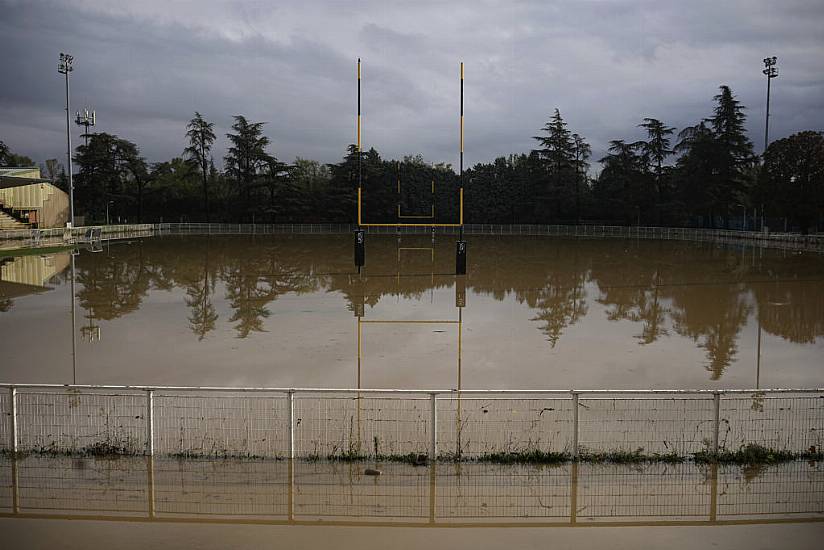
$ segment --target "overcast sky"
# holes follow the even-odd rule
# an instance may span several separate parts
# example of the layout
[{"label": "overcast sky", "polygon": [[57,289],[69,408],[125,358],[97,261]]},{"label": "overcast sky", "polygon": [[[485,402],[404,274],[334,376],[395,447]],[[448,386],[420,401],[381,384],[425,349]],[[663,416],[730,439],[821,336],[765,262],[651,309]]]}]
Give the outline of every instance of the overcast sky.
[{"label": "overcast sky", "polygon": [[[718,85],[728,84],[747,109],[750,136],[760,153],[764,133],[765,78],[761,73],[763,57],[777,55],[780,77],[772,82],[771,137],[775,139],[806,129],[824,130],[824,4],[821,0],[541,1],[299,1],[131,0],[0,1],[0,141],[36,160],[65,156],[64,86],[56,68],[59,51],[74,54],[71,112],[87,105],[96,108],[98,129],[135,141],[151,163],[182,154],[186,124],[196,109],[216,125],[215,161],[221,165],[232,115],[241,114],[254,121],[265,121],[273,155],[290,162],[297,156],[335,163],[355,139],[356,58],[363,58],[364,147],[375,147],[387,159],[421,152],[427,161],[458,163],[459,60],[466,63],[466,165],[489,161],[500,155],[531,150],[534,136],[557,106],[572,130],[590,140],[595,160],[603,155],[610,139],[640,140],[639,121],[648,115],[680,129],[710,115]],[[71,123],[76,143],[80,128]]]}]

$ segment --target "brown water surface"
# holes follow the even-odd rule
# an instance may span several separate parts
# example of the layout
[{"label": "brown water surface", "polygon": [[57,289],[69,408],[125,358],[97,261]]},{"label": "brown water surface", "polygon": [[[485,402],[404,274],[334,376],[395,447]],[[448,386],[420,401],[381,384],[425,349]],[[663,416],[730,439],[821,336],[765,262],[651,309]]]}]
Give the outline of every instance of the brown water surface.
[{"label": "brown water surface", "polygon": [[[393,463],[364,464],[296,461],[151,459],[147,457],[96,458],[33,456],[18,459],[0,458],[0,532],[8,548],[87,548],[110,542],[120,548],[500,548],[680,548],[709,547],[758,549],[765,548],[819,548],[824,516],[824,478],[819,464],[799,462],[753,467],[683,464],[611,465],[571,464],[551,466],[472,464],[413,465]],[[363,475],[367,465],[382,470],[381,477]]]},{"label": "brown water surface", "polygon": [[360,275],[352,265],[352,238],[345,236],[283,236],[161,237],[107,245],[101,253],[82,249],[74,259],[76,328],[72,331],[70,252],[0,257],[0,382],[390,388],[736,388],[822,386],[824,369],[824,257],[756,248],[670,241],[589,240],[531,237],[471,237],[467,277],[454,277],[454,238],[369,236],[366,266]]}]

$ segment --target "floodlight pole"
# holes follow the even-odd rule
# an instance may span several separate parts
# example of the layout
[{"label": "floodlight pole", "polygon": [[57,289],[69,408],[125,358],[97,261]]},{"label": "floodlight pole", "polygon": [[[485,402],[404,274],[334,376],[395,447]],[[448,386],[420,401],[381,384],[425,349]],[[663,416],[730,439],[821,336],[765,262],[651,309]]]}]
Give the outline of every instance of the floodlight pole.
[{"label": "floodlight pole", "polygon": [[[464,65],[462,61],[460,64],[460,144],[459,167],[459,183],[461,199],[461,209],[462,207],[463,181],[463,167],[464,145]],[[461,211],[460,223],[460,240],[463,241],[463,219]]]},{"label": "floodlight pole", "polygon": [[[761,71],[767,78],[767,92],[766,105],[765,128],[764,146],[763,155],[765,155],[769,144],[769,117],[771,84],[771,80],[778,76],[778,70],[776,66],[777,61],[777,57],[773,56],[762,59],[765,67],[765,69]],[[764,225],[764,206],[762,202],[761,209],[761,226],[762,232]]]},{"label": "floodlight pole", "polygon": [[358,57],[357,76],[357,141],[358,163],[358,226],[360,226],[362,222],[361,210],[362,188],[362,168],[361,117],[361,59]]},{"label": "floodlight pole", "polygon": [[66,111],[67,149],[68,182],[69,186],[70,204],[70,223],[73,228],[75,224],[72,166],[71,150],[72,151],[71,143],[70,122],[70,95],[69,74],[73,69],[72,65],[73,59],[72,55],[61,52],[59,57],[58,72],[65,75]]},{"label": "floodlight pole", "polygon": [[774,78],[778,76],[778,70],[776,66],[777,61],[777,57],[773,56],[773,57],[764,58],[763,61],[765,68],[762,72],[767,78],[767,91],[766,110],[765,131],[764,152],[766,152],[769,144],[769,120],[771,81]]}]

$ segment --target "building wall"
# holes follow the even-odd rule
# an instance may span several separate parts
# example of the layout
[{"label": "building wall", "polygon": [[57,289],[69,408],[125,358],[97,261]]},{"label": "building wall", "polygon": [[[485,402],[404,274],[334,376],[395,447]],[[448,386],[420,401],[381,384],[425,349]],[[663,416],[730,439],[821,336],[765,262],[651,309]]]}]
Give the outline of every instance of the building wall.
[{"label": "building wall", "polygon": [[[70,212],[68,195],[50,183],[36,183],[29,185],[0,189],[0,201],[5,207],[21,213],[29,213],[29,221],[36,222],[39,228],[51,228],[64,226],[69,220]],[[35,167],[28,169],[16,169],[5,175],[23,178],[41,178],[40,169]]]},{"label": "building wall", "polygon": [[38,212],[39,218],[38,228],[47,228],[64,227],[69,220],[70,216],[70,212],[69,197],[66,193],[50,184],[42,184],[53,188],[53,192],[49,196],[43,203],[42,209]]}]

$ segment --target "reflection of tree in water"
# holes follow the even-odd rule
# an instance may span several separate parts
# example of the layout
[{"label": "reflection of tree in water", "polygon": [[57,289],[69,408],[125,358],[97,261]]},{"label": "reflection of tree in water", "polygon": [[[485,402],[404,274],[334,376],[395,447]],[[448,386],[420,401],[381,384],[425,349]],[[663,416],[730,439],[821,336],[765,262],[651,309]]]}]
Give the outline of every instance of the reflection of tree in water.
[{"label": "reflection of tree in water", "polygon": [[747,282],[752,276],[749,258],[734,248],[725,248],[705,243],[691,245],[702,252],[700,262],[695,261],[695,256],[680,258],[673,265],[674,281],[662,289],[672,301],[672,319],[675,331],[680,335],[689,337],[706,351],[707,363],[706,368],[711,374],[711,379],[716,380],[720,379],[725,369],[735,360],[738,349],[737,339],[752,310],[749,301]]},{"label": "reflection of tree in water", "polygon": [[[707,352],[708,369],[716,379],[736,358],[738,336],[752,309],[748,304],[751,291],[758,303],[764,330],[799,343],[811,342],[824,332],[824,293],[819,292],[822,262],[808,257],[793,259],[766,252],[755,260],[737,250],[698,243],[474,237],[469,257],[467,289],[500,301],[509,297],[535,311],[533,319],[553,347],[561,341],[565,329],[589,314],[586,282],[595,282],[608,319],[640,323],[639,344],[652,344],[669,330],[691,339]],[[339,236],[217,237],[185,237],[139,241],[129,245],[113,245],[107,253],[81,255],[78,260],[79,299],[96,319],[112,319],[136,310],[149,289],[185,289],[189,328],[200,340],[216,328],[219,317],[212,300],[220,285],[225,286],[225,297],[233,311],[229,319],[240,338],[263,331],[270,312],[268,305],[284,293],[329,292],[340,294],[350,309],[374,305],[386,297],[421,299],[427,291],[454,285],[454,240],[438,236],[433,263],[426,254],[411,253],[398,262],[398,246],[429,246],[429,237],[369,238],[367,270],[359,278],[352,267],[351,236]],[[797,276],[811,281],[787,281]],[[768,305],[790,303],[782,307]]]},{"label": "reflection of tree in water", "polygon": [[636,336],[642,345],[650,344],[656,341],[660,337],[669,334],[664,325],[666,318],[666,313],[669,313],[669,309],[660,304],[659,289],[656,283],[651,291],[644,291],[638,302],[638,310],[630,319],[634,321],[639,321],[643,323],[641,334]]},{"label": "reflection of tree in water", "polygon": [[601,290],[599,302],[608,306],[607,318],[611,320],[628,320],[642,323],[641,333],[637,337],[642,345],[653,343],[662,336],[668,334],[667,323],[671,322],[676,333],[690,338],[707,352],[707,367],[713,380],[721,378],[723,372],[735,359],[737,351],[737,339],[752,309],[748,304],[747,280],[752,276],[749,265],[738,250],[701,243],[646,242],[627,243],[625,249],[621,253],[601,255],[591,271]]},{"label": "reflection of tree in water", "polygon": [[628,249],[607,252],[597,257],[593,264],[592,278],[598,285],[601,294],[597,301],[607,307],[606,312],[607,319],[611,321],[627,320],[642,323],[641,333],[635,336],[641,345],[651,344],[669,333],[665,325],[669,308],[663,304],[659,284],[669,267],[666,257],[667,249],[659,243],[633,243]]},{"label": "reflection of tree in water", "polygon": [[209,256],[209,247],[207,241],[203,257],[203,265],[197,280],[186,286],[186,305],[192,309],[188,318],[192,332],[198,336],[198,340],[202,341],[208,333],[215,329],[216,323],[219,317],[211,300],[215,290],[215,277],[210,267]]},{"label": "reflection of tree in water", "polygon": [[813,282],[795,282],[783,283],[779,289],[770,284],[753,285],[753,290],[758,306],[758,314],[763,330],[797,344],[812,344],[819,338],[824,337],[824,288],[820,281]]},{"label": "reflection of tree in water", "polygon": [[759,259],[754,269],[763,282],[752,284],[752,290],[758,306],[758,314],[762,329],[767,332],[794,343],[809,344],[824,336],[824,282],[819,264],[806,255],[787,255],[775,252]]},{"label": "reflection of tree in water", "polygon": [[574,324],[588,313],[588,307],[585,300],[586,293],[584,289],[585,277],[583,273],[577,281],[565,281],[560,284],[552,284],[537,292],[534,308],[539,310],[538,314],[530,320],[535,321],[542,321],[540,329],[546,336],[552,348],[556,346],[565,328]]},{"label": "reflection of tree in water", "polygon": [[719,380],[725,369],[734,361],[737,350],[737,338],[753,308],[746,303],[746,293],[743,285],[726,285],[690,286],[674,287],[672,292],[673,306],[672,317],[675,331],[679,334],[692,338],[702,348],[706,350],[708,363],[706,367],[711,373],[711,379]]},{"label": "reflection of tree in water", "polygon": [[484,239],[482,251],[471,254],[469,268],[471,287],[475,292],[492,296],[497,300],[503,300],[510,294],[520,303],[525,303],[537,312],[531,321],[540,322],[539,329],[544,333],[553,348],[558,344],[565,329],[582,319],[588,312],[585,287],[587,281],[589,254],[583,253],[580,242],[572,240],[552,239]]},{"label": "reflection of tree in water", "polygon": [[152,279],[151,272],[147,268],[142,246],[121,246],[117,254],[109,255],[104,253],[81,255],[77,263],[77,282],[81,285],[76,295],[82,307],[90,313],[91,318],[98,320],[112,320],[132,312],[138,310],[151,285]]},{"label": "reflection of tree in water", "polygon": [[289,292],[304,293],[318,289],[317,281],[311,270],[301,266],[301,258],[284,252],[282,244],[276,241],[268,241],[257,255],[249,254],[227,258],[228,266],[223,271],[223,278],[226,288],[226,296],[234,312],[229,322],[237,323],[235,327],[238,338],[245,338],[252,332],[264,332],[263,321],[271,315],[266,306],[281,295]]}]

